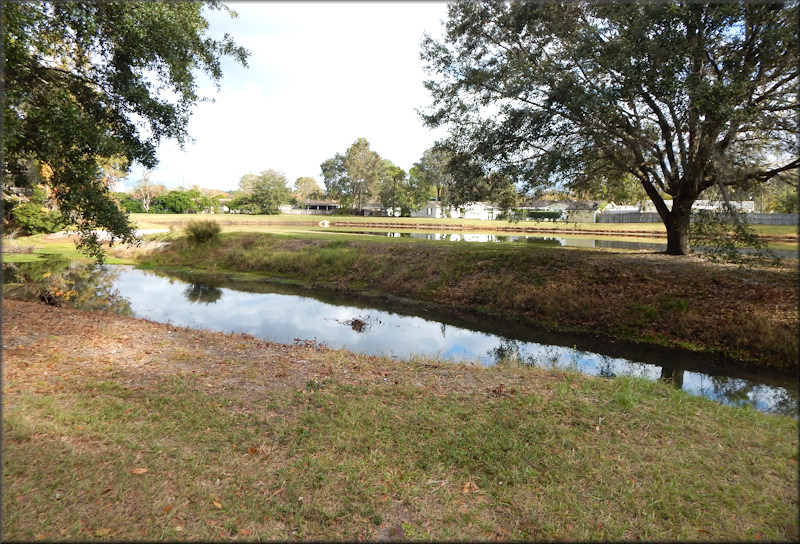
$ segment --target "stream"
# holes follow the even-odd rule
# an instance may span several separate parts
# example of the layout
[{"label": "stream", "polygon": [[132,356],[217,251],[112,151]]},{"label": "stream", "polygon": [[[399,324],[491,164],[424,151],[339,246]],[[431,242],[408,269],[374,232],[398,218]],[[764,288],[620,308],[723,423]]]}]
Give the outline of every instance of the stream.
[{"label": "stream", "polygon": [[[141,270],[130,266],[72,264],[60,274],[47,274],[48,279],[58,279],[79,294],[73,297],[76,306],[109,310],[176,326],[227,332],[243,332],[272,342],[314,344],[361,353],[405,359],[417,356],[439,360],[482,365],[524,364],[547,368],[570,369],[599,377],[636,376],[654,380],[668,378],[689,393],[733,405],[747,405],[764,412],[798,415],[798,387],[796,375],[737,367],[721,357],[682,350],[621,341],[585,334],[555,333],[513,321],[483,316],[475,313],[381,297],[365,297],[259,279],[245,279],[233,276]],[[14,282],[15,270],[3,271],[8,282]]]}]

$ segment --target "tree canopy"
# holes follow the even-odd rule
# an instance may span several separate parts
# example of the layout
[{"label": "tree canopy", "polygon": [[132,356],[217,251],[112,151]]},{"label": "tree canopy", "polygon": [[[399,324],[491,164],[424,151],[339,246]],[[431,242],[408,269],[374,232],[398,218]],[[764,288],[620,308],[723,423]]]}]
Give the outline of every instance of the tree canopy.
[{"label": "tree canopy", "polygon": [[296,179],[295,183],[293,188],[298,199],[304,200],[311,199],[318,199],[322,197],[322,189],[314,178],[306,176],[303,176]]},{"label": "tree canopy", "polygon": [[[450,3],[444,41],[424,38],[421,55],[432,78],[425,83],[432,96],[432,106],[421,115],[429,127],[448,126],[451,134],[442,145],[450,149],[463,167],[501,173],[530,188],[574,180],[602,165],[613,180],[626,173],[635,177],[652,200],[668,231],[668,254],[689,253],[688,230],[692,203],[708,188],[762,183],[800,165],[796,154],[798,62],[797,2],[780,3],[610,2],[535,3],[484,1]],[[672,198],[672,208],[665,202],[665,195]],[[481,181],[481,175],[463,179]]]},{"label": "tree canopy", "polygon": [[33,1],[2,3],[4,61],[3,154],[3,183],[4,187],[30,187],[30,169],[47,167],[53,174],[48,180],[61,210],[83,233],[82,248],[102,259],[98,239],[90,234],[93,228],[106,228],[115,237],[127,242],[135,240],[132,224],[111,196],[100,169],[112,157],[120,159],[116,164],[127,165],[137,162],[150,169],[157,165],[156,148],[164,139],[176,139],[182,146],[188,139],[187,125],[193,106],[205,99],[198,94],[198,74],[205,74],[218,87],[221,76],[220,57],[229,56],[246,66],[247,51],[236,45],[228,34],[217,40],[205,35],[208,27],[202,9],[229,9],[217,2],[47,2]]},{"label": "tree canopy", "polygon": [[418,185],[430,187],[437,201],[441,200],[449,205],[448,192],[453,188],[454,182],[453,177],[451,173],[447,171],[447,164],[450,158],[450,154],[446,151],[434,147],[426,150],[420,160],[413,165],[409,173],[412,179],[416,180]]},{"label": "tree canopy", "polygon": [[291,192],[287,185],[287,178],[283,173],[273,169],[261,171],[258,175],[252,174],[245,174],[240,180],[236,198],[228,205],[234,209],[239,209],[247,213],[271,215],[278,214],[280,205],[288,203],[291,197]]},{"label": "tree canopy", "polygon": [[369,199],[378,192],[383,165],[382,160],[379,154],[371,149],[368,141],[364,138],[359,138],[348,148],[344,155],[337,153],[334,157],[323,162],[320,166],[328,194],[333,198],[339,199],[342,208],[354,208],[359,211]]}]

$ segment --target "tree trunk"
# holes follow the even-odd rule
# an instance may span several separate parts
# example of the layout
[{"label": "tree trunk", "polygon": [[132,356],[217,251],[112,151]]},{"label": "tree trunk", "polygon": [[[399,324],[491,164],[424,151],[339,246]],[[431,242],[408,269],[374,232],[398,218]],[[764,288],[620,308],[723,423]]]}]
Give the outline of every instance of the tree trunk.
[{"label": "tree trunk", "polygon": [[691,214],[691,206],[693,201],[686,203],[680,203],[674,201],[672,210],[664,220],[667,233],[667,247],[666,254],[671,255],[686,255],[692,252],[689,239],[689,233]]}]

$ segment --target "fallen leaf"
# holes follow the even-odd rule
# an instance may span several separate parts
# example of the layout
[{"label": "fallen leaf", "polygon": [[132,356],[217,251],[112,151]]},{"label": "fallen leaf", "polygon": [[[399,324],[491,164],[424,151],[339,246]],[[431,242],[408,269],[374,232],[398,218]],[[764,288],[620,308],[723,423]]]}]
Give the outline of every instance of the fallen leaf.
[{"label": "fallen leaf", "polygon": [[249,447],[248,449],[249,453],[254,454],[259,453],[259,451],[257,448]]},{"label": "fallen leaf", "polygon": [[144,474],[148,472],[148,469],[146,468],[137,468],[130,470],[130,473],[133,474]]},{"label": "fallen leaf", "polygon": [[218,502],[214,500],[212,504],[216,507],[221,509],[222,507],[221,503]]},{"label": "fallen leaf", "polygon": [[109,535],[111,533],[111,529],[109,528],[102,528],[104,529],[99,529],[95,531],[95,536],[101,537]]},{"label": "fallen leaf", "polygon": [[244,535],[248,535],[252,534],[252,531],[250,530],[242,530],[241,529],[240,534]]},{"label": "fallen leaf", "polygon": [[469,493],[471,485],[471,482],[466,482],[463,487],[462,490],[462,494],[466,494]]},{"label": "fallen leaf", "polygon": [[166,506],[163,510],[163,512],[168,513],[171,508],[171,506]]},{"label": "fallen leaf", "polygon": [[180,532],[184,530],[183,526],[179,525],[176,525],[174,528],[174,529],[176,532]]}]

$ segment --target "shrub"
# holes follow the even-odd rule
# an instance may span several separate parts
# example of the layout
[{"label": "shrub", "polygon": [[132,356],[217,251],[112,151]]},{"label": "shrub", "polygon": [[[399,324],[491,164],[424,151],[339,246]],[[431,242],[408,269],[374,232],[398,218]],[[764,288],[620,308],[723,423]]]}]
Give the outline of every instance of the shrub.
[{"label": "shrub", "polygon": [[556,220],[562,218],[562,212],[560,211],[531,210],[528,211],[528,218],[539,221],[545,219]]},{"label": "shrub", "polygon": [[195,243],[204,243],[208,241],[217,239],[221,229],[220,224],[213,220],[190,220],[185,227],[185,234],[188,240]]},{"label": "shrub", "polygon": [[26,234],[49,233],[58,232],[70,223],[60,212],[47,209],[40,204],[32,202],[27,202],[18,205],[11,211],[13,226],[20,229]]}]

